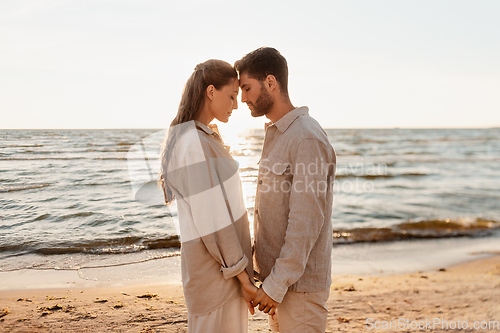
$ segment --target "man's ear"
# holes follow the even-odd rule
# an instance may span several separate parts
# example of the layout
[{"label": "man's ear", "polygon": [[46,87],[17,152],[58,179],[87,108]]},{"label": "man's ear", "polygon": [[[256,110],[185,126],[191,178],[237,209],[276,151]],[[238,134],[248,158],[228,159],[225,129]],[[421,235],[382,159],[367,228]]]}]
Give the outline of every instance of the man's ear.
[{"label": "man's ear", "polygon": [[272,91],[276,89],[277,89],[277,81],[274,75],[268,75],[265,80],[264,83],[268,88],[271,92]]},{"label": "man's ear", "polygon": [[212,101],[213,100],[215,87],[213,85],[209,85],[206,90],[207,97]]}]

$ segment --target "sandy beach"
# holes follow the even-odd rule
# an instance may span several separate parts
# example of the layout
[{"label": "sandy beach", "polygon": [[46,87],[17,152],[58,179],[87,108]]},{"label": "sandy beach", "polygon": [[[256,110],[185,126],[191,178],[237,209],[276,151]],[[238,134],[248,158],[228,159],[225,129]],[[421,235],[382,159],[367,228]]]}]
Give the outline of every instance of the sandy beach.
[{"label": "sandy beach", "polygon": [[[494,332],[499,330],[500,312],[500,254],[445,268],[407,274],[383,276],[350,275],[334,276],[329,303],[329,316],[327,332],[358,332],[363,331],[386,332],[452,332],[459,331],[482,332]],[[52,289],[6,290],[0,292],[0,331],[7,332],[187,332],[187,314],[180,283],[156,283],[92,287],[84,289],[71,286]],[[250,318],[249,332],[269,332],[266,315],[260,313]],[[426,318],[429,326],[421,329],[414,326],[420,324],[423,328]],[[483,329],[473,329],[474,321],[479,328],[482,324]],[[469,330],[458,330],[466,325]]]}]

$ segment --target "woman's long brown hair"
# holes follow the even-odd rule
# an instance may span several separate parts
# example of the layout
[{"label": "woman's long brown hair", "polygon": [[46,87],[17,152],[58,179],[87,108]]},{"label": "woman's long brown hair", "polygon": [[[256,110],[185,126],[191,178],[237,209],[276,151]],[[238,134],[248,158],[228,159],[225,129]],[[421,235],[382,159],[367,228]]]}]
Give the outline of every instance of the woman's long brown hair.
[{"label": "woman's long brown hair", "polygon": [[221,60],[212,59],[197,65],[194,71],[186,83],[182,95],[177,114],[170,126],[177,125],[188,121],[197,119],[200,111],[203,107],[205,92],[208,86],[212,85],[218,90],[227,85],[237,78],[237,71],[228,63]]},{"label": "woman's long brown hair", "polygon": [[192,120],[197,120],[200,112],[203,107],[205,99],[205,93],[208,86],[212,85],[218,90],[231,83],[237,78],[237,72],[230,64],[221,60],[211,59],[197,65],[185,85],[183,91],[177,114],[171,123],[170,127],[162,147],[160,159],[161,163],[161,167],[159,175],[159,184],[163,190],[165,198],[165,202],[168,204],[172,202],[174,198],[173,194],[166,181],[167,171],[167,167],[172,149],[176,142],[183,132],[181,129],[186,127],[182,126],[178,126],[174,129],[173,127]]}]

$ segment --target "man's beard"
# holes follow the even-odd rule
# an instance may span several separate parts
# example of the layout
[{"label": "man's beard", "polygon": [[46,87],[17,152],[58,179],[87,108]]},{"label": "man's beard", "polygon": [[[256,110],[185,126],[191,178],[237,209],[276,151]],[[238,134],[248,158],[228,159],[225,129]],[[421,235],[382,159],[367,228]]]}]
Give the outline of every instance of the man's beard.
[{"label": "man's beard", "polygon": [[274,101],[271,95],[268,93],[263,84],[261,84],[261,93],[254,104],[252,103],[253,104],[253,108],[251,111],[251,115],[254,117],[258,117],[262,116],[266,114],[270,111],[274,104]]}]

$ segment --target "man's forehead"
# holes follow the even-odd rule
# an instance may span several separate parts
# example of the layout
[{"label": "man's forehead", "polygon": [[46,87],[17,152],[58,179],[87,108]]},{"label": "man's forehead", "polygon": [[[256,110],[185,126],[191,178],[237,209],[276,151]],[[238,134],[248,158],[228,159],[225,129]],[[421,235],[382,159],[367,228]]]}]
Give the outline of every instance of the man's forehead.
[{"label": "man's forehead", "polygon": [[240,87],[241,87],[245,85],[251,84],[251,81],[254,80],[256,81],[256,79],[250,78],[247,73],[242,73],[244,74],[240,74],[239,83]]}]

